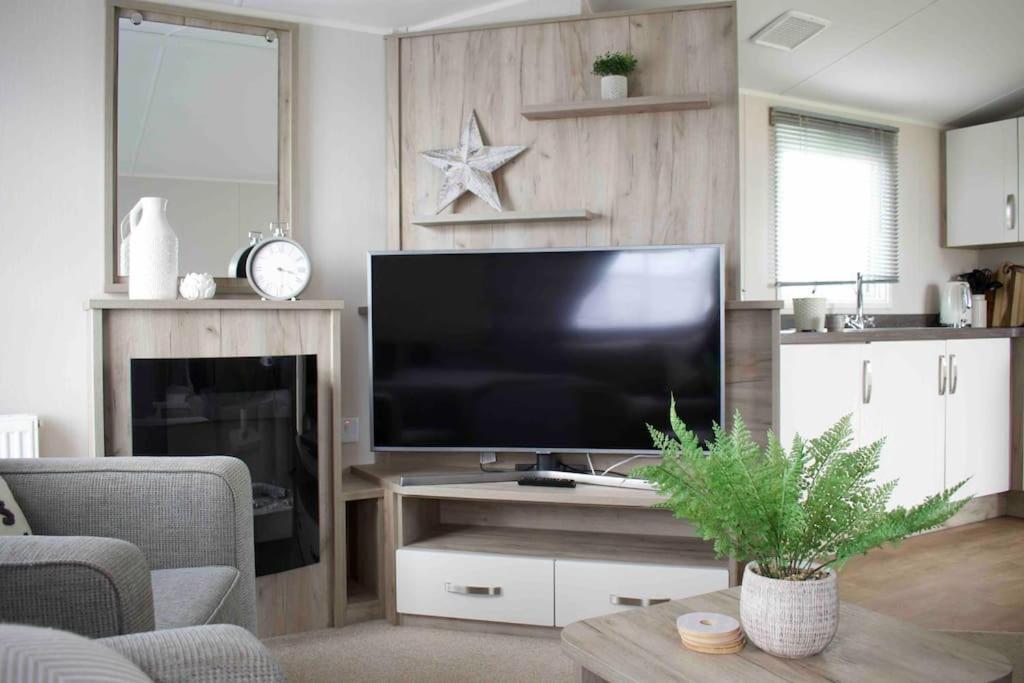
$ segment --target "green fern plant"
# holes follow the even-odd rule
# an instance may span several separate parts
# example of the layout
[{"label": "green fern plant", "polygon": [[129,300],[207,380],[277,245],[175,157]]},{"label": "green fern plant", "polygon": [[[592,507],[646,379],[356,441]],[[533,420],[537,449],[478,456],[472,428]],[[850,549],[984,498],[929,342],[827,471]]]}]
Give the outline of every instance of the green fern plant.
[{"label": "green fern plant", "polygon": [[601,76],[619,75],[623,76],[627,76],[636,68],[638,60],[633,54],[626,52],[608,52],[597,57],[593,64],[592,71],[594,75]]},{"label": "green fern plant", "polygon": [[896,481],[875,484],[874,478],[884,440],[853,450],[850,416],[846,416],[819,437],[806,442],[796,435],[788,454],[771,432],[765,448],[754,441],[740,414],[736,412],[730,432],[714,425],[714,439],[703,445],[678,417],[673,399],[670,414],[673,436],[647,425],[655,445],[664,454],[659,464],[635,469],[631,476],[650,480],[667,499],[657,506],[671,510],[677,518],[688,520],[705,540],[713,540],[717,556],[757,561],[759,574],[770,578],[800,580],[819,578],[827,568],[840,569],[850,558],[887,543],[897,543],[911,534],[939,526],[964,506],[970,499],[952,500],[963,481],[910,508],[886,509]]}]

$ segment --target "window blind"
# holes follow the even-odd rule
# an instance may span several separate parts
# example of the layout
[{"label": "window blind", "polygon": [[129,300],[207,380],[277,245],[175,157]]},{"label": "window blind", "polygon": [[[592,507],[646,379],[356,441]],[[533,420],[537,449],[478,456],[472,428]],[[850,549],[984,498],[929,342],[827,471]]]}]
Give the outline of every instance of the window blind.
[{"label": "window blind", "polygon": [[858,271],[866,282],[889,283],[899,281],[898,226],[898,129],[774,107],[770,112],[776,286],[845,284],[855,282]]}]

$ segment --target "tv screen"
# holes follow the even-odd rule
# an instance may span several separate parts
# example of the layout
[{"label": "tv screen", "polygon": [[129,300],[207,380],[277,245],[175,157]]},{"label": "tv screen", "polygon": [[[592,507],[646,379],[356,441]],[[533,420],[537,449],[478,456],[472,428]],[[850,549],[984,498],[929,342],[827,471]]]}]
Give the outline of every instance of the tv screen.
[{"label": "tv screen", "polygon": [[669,431],[669,397],[674,395],[680,418],[702,438],[709,438],[713,422],[721,422],[723,403],[723,287],[721,246],[714,245],[553,250],[371,253],[368,260],[373,450],[592,452],[651,452],[653,448],[646,424]]}]

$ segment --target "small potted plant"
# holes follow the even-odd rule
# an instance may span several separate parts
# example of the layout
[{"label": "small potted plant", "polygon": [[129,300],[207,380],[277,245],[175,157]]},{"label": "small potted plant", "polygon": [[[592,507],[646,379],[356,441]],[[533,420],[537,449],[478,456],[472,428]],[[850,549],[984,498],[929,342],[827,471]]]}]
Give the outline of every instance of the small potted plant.
[{"label": "small potted plant", "polygon": [[705,540],[713,540],[716,555],[750,561],[744,572],[740,604],[741,622],[749,640],[766,652],[784,658],[810,657],[824,649],[832,639],[839,623],[836,572],[853,556],[942,524],[969,500],[952,500],[964,481],[912,507],[889,509],[887,504],[896,482],[876,483],[873,478],[884,441],[853,449],[849,415],[819,437],[805,442],[797,435],[788,454],[771,433],[765,448],[754,441],[738,412],[730,432],[715,425],[713,440],[703,444],[678,418],[673,400],[670,416],[674,437],[648,426],[655,445],[664,453],[660,464],[638,468],[632,475],[650,480],[668,499],[658,506],[671,510],[677,518],[688,520]]},{"label": "small potted plant", "polygon": [[601,99],[610,100],[626,98],[628,93],[628,75],[636,68],[637,60],[635,56],[627,52],[607,52],[595,59],[592,70],[593,74],[601,76]]}]

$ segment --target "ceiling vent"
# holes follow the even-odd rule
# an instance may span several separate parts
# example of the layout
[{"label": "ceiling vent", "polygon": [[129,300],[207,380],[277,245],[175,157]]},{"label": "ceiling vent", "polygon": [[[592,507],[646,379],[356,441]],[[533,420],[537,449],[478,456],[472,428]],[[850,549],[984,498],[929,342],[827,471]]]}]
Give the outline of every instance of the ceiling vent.
[{"label": "ceiling vent", "polygon": [[797,11],[788,11],[775,19],[752,36],[751,40],[756,44],[786,51],[792,51],[829,26],[831,22],[825,19]]}]

